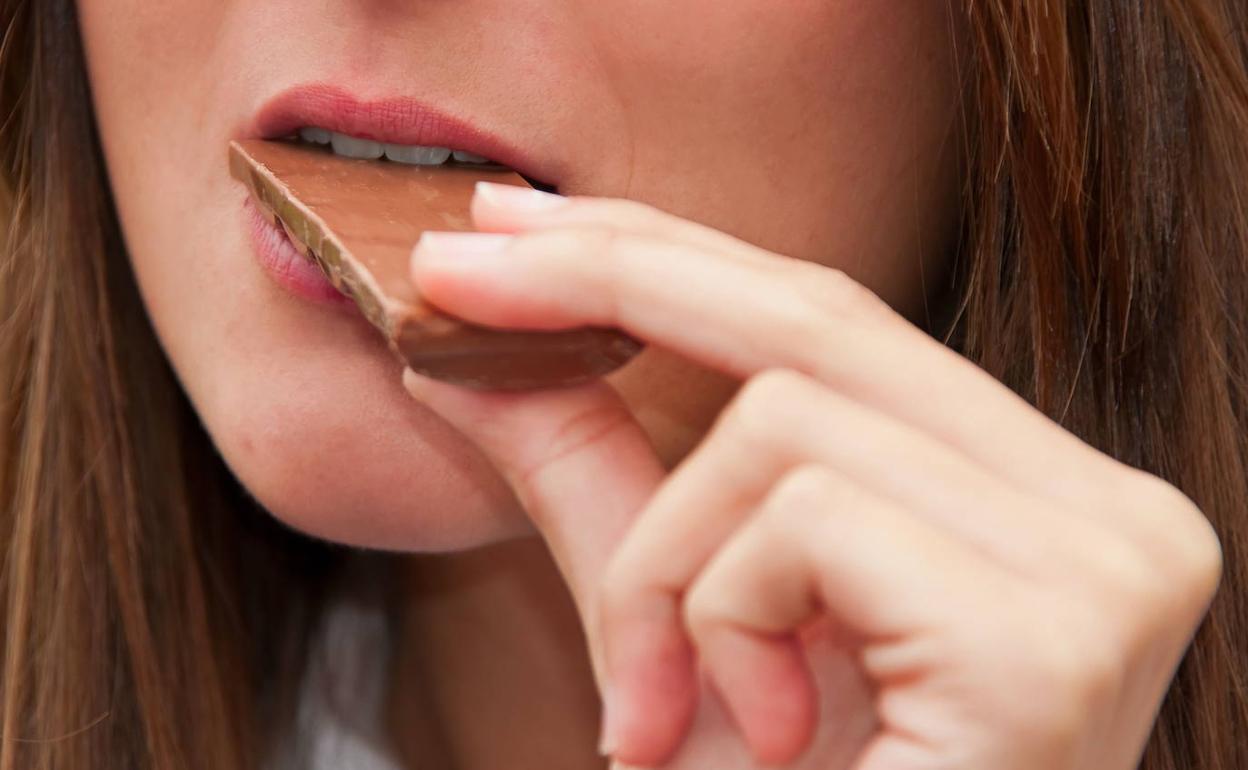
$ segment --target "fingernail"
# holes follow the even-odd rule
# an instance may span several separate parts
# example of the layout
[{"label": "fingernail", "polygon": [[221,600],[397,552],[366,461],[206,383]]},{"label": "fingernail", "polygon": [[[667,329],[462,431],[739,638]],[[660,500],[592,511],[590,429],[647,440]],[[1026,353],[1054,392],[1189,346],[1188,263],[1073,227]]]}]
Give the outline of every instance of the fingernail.
[{"label": "fingernail", "polygon": [[514,237],[508,234],[465,232],[440,232],[426,231],[421,235],[413,249],[412,258],[413,264],[420,266],[463,263],[494,258],[505,252]]},{"label": "fingernail", "polygon": [[475,185],[474,194],[492,205],[516,210],[533,212],[554,210],[568,204],[568,198],[533,188],[478,181]]},{"label": "fingernail", "polygon": [[609,687],[603,692],[602,701],[602,719],[598,749],[599,754],[604,757],[613,754],[617,747],[616,727],[613,716],[611,691]]}]

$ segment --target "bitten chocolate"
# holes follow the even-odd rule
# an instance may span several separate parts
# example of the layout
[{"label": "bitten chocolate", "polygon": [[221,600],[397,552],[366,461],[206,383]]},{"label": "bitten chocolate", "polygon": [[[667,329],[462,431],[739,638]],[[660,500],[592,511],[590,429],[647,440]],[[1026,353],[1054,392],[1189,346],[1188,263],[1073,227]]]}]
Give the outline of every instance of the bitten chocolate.
[{"label": "bitten chocolate", "polygon": [[354,300],[366,318],[382,332],[400,358],[415,371],[432,378],[478,389],[521,389],[573,385],[604,375],[628,361],[643,347],[641,342],[619,330],[591,327],[562,331],[510,331],[477,326],[441,313],[420,298],[409,278],[409,255],[424,230],[472,231],[469,206],[476,180],[528,187],[522,176],[508,169],[462,165],[422,166],[344,158],[317,147],[285,141],[243,140],[229,143],[229,162],[232,175],[247,185],[259,209],[272,222],[280,224],[296,247],[320,266],[336,288]]}]

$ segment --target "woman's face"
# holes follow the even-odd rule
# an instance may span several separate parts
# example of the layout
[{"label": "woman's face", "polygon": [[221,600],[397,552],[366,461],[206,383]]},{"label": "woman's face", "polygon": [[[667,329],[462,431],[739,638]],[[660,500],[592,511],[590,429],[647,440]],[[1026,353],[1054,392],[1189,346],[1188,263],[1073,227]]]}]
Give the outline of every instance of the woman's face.
[{"label": "woman's face", "polygon": [[[227,173],[227,141],[264,132],[279,97],[331,87],[362,103],[410,98],[456,116],[516,147],[564,193],[637,199],[776,251],[841,268],[917,321],[923,319],[924,287],[937,285],[957,214],[956,78],[949,10],[932,0],[849,2],[842,0],[459,0],[455,2],[376,0],[78,0],[94,105],[121,225],[147,310],[184,387],[225,460],[252,494],[281,520],[315,535],[360,545],[416,550],[463,548],[526,532],[529,525],[506,487],[475,447],[403,391],[398,364],[370,328],[346,306],[293,291],[260,265],[242,186]],[[670,464],[690,450],[736,384],[652,347],[611,377]],[[368,109],[353,130],[382,138],[404,118]]]}]

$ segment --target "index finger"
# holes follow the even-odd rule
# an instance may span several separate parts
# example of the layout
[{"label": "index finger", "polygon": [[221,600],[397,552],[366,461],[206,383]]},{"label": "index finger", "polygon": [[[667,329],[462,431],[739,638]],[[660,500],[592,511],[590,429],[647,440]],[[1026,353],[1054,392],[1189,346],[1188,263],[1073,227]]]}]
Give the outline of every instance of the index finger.
[{"label": "index finger", "polygon": [[[446,311],[480,324],[512,328],[561,329],[585,325],[614,326],[713,368],[744,378],[780,366],[803,372],[859,401],[894,415],[939,438],[1015,482],[1081,508],[1110,461],[1049,419],[984,371],[903,319],[878,297],[839,270],[754,249],[726,256],[720,248],[672,238],[670,217],[643,233],[610,225],[612,201],[588,200],[558,209],[559,225],[551,223],[555,214],[533,215],[540,225],[513,235],[426,233],[417,246],[412,273],[426,298]],[[491,239],[493,253],[463,257],[463,246],[477,239]]]}]

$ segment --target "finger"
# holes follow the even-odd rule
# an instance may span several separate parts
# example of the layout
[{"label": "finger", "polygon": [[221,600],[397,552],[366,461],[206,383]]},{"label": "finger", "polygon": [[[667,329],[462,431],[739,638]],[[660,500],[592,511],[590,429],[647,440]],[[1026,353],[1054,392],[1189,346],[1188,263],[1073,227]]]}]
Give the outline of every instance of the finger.
[{"label": "finger", "polygon": [[736,628],[734,633],[718,633],[727,629],[706,629],[704,637],[696,645],[701,663],[712,670],[712,680],[717,692],[727,705],[735,726],[758,764],[780,766],[792,763],[809,747],[819,718],[818,707],[819,696],[800,641],[793,633],[767,633]]},{"label": "finger", "polygon": [[840,395],[805,374],[775,368],[750,379],[716,421],[707,437],[659,488],[643,510],[614,558],[613,577],[632,586],[639,593],[650,591],[672,594],[685,586],[780,477],[800,464],[817,463],[834,468],[880,496],[886,497],[934,523],[1013,571],[1027,575],[1043,575],[1103,560],[1103,537],[1096,526],[1076,515],[1065,514],[989,472],[957,451],[907,424]]},{"label": "finger", "polygon": [[[725,257],[719,252],[696,248],[665,238],[601,227],[534,230],[513,235],[425,232],[413,253],[412,276],[423,297],[446,311],[483,325],[536,329],[560,329],[586,325],[629,328],[678,352],[728,372],[745,375],[767,365],[786,365],[806,371],[825,348],[810,349],[802,342],[812,342],[823,320],[812,304],[792,294],[783,276],[815,278],[827,269],[774,255],[768,263]],[[553,287],[547,281],[568,281]]]},{"label": "finger", "polygon": [[[1088,508],[1088,490],[1101,488],[1106,469],[1120,466],[1064,430],[975,365],[905,321],[876,296],[838,270],[747,248],[727,258],[719,247],[700,247],[672,238],[670,222],[638,231],[623,229],[609,220],[603,224],[532,229],[515,235],[425,233],[416,249],[412,273],[424,296],[444,310],[480,324],[517,328],[556,329],[585,325],[614,326],[708,366],[744,378],[770,367],[784,367],[806,372],[849,396],[915,425],[963,451],[993,471],[1066,504]],[[463,253],[473,238],[489,238],[493,253]],[[916,377],[921,375],[924,398],[915,399]]]},{"label": "finger", "polygon": [[767,253],[739,239],[710,227],[676,217],[636,201],[624,199],[609,199],[581,196],[563,196],[516,186],[477,182],[471,205],[471,214],[475,225],[481,232],[510,233],[548,227],[601,226],[609,222],[622,231],[646,234],[721,253],[728,258],[762,260]]},{"label": "finger", "polygon": [[[433,380],[406,369],[402,378],[407,391],[479,445],[508,481],[547,543],[585,620],[596,616],[595,595],[604,567],[632,519],[666,474],[648,439],[616,391],[602,381],[572,388],[513,393],[477,391]],[[597,666],[598,639],[587,621],[591,649]]]},{"label": "finger", "polygon": [[[856,640],[873,683],[879,690],[922,673],[927,660],[912,653],[924,648],[923,640],[955,620],[948,617],[1007,600],[1012,580],[996,566],[944,532],[823,466],[804,465],[783,477],[750,520],[715,557],[689,587],[683,615],[701,660],[758,760],[765,763],[791,762],[805,749],[816,719],[813,687],[800,649],[777,642],[823,611],[844,628],[843,638]],[[613,632],[604,637],[604,652],[613,683],[612,705],[625,729],[617,737],[617,757],[644,766],[660,764],[677,745],[657,745],[651,736],[668,732],[652,722],[652,694],[628,684],[645,678],[646,654],[620,647]]]},{"label": "finger", "polygon": [[597,621],[602,643],[627,651],[631,661],[622,661],[623,671],[609,671],[612,682],[643,676],[647,688],[665,693],[639,710],[646,722],[629,730],[645,737],[652,753],[678,739],[694,708],[696,689],[691,668],[694,657],[680,622],[680,604],[690,584],[781,478],[798,466],[815,463],[835,469],[875,495],[911,511],[1011,572],[1045,575],[1069,565],[1071,574],[1087,574],[1073,566],[1101,558],[1097,544],[1105,539],[1086,534],[1091,525],[1076,520],[1058,521],[1051,511],[927,435],[838,394],[805,375],[785,370],[771,370],[750,380],[718,420],[707,438],[658,489],[633,525],[609,567]]},{"label": "finger", "polygon": [[830,532],[835,522],[856,521],[874,514],[872,507],[880,502],[819,466],[807,465],[791,471],[777,484],[752,517],[712,559],[686,592],[682,615],[702,661],[759,764],[784,765],[795,762],[808,745],[817,721],[817,693],[795,630],[823,611],[807,544],[814,539],[823,548],[840,548],[840,533]]}]

